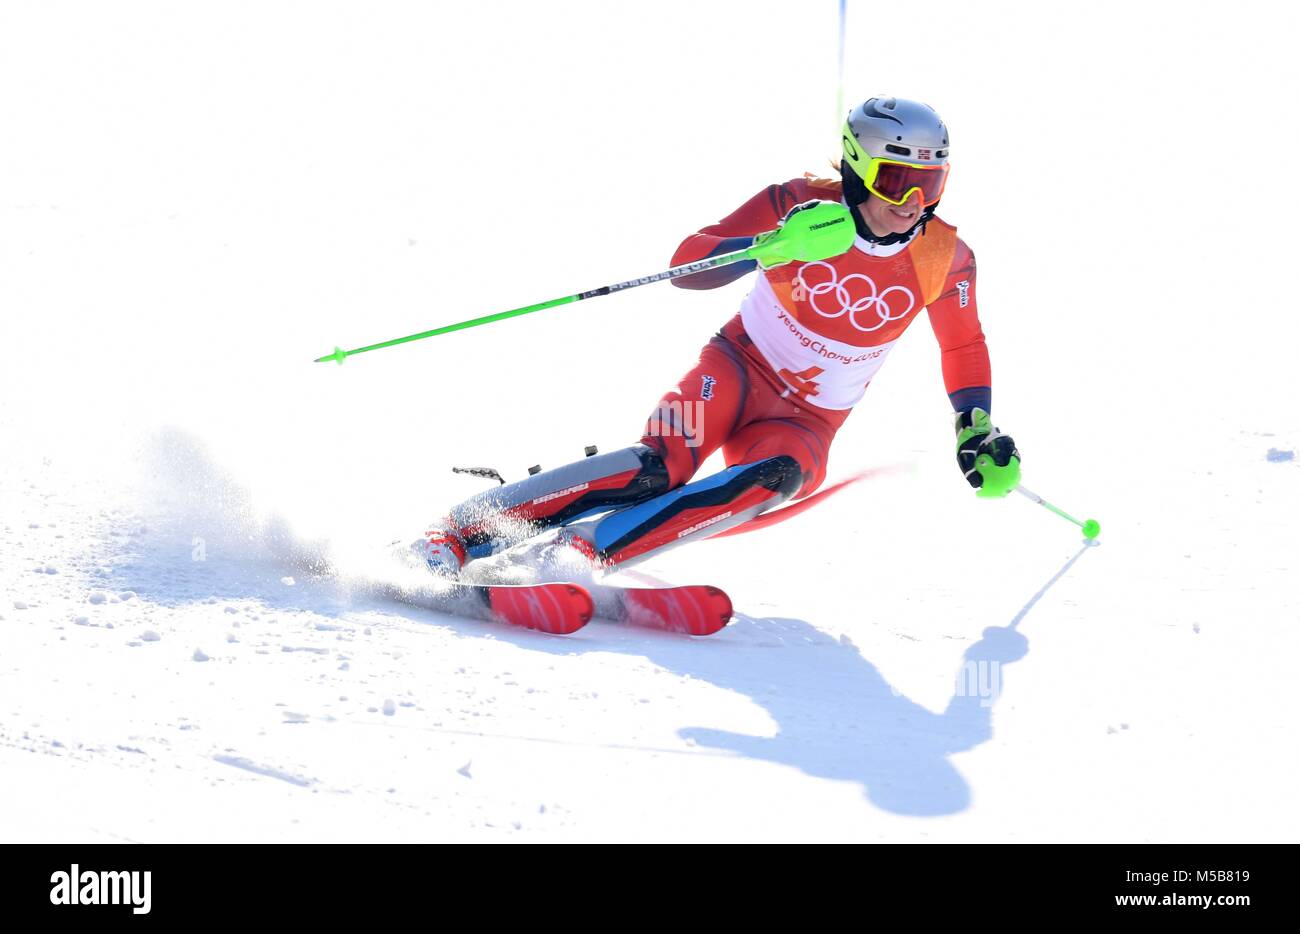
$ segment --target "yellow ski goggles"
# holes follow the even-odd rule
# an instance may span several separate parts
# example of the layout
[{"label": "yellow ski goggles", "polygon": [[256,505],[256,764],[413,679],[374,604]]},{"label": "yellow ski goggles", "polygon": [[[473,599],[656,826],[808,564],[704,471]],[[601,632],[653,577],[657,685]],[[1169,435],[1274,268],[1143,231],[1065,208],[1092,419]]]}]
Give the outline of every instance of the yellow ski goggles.
[{"label": "yellow ski goggles", "polygon": [[[873,157],[868,161],[865,174],[858,172],[868,191],[890,204],[902,205],[911,197],[913,192],[920,191],[923,206],[929,206],[939,201],[945,186],[949,168],[947,163],[935,165],[918,165],[880,157]],[[853,166],[857,172],[859,167]]]}]

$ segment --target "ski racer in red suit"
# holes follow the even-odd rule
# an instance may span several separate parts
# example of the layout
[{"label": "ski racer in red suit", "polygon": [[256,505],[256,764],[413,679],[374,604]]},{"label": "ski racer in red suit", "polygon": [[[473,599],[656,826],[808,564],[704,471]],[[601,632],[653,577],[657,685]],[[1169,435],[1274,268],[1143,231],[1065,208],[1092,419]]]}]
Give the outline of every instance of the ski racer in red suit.
[{"label": "ski racer in red suit", "polygon": [[[766,187],[725,218],[687,237],[672,256],[675,265],[748,247],[777,228],[793,213],[819,201],[840,201],[851,209],[858,233],[850,251],[823,261],[787,263],[760,270],[739,311],[702,349],[698,363],[659,401],[637,444],[486,491],[461,504],[412,546],[436,574],[453,575],[470,559],[503,552],[522,561],[548,550],[577,551],[598,566],[629,565],[669,546],[723,532],[789,499],[809,495],[825,480],[831,441],[904,331],[926,310],[942,352],[942,377],[955,414],[959,465],[973,487],[984,482],[975,457],[988,453],[1000,467],[1019,455],[1012,440],[990,424],[991,384],[989,357],[977,314],[975,257],[953,227],[933,215],[948,176],[948,131],[932,107],[899,98],[873,98],[851,111],[844,129],[840,179],[799,178]],[[752,259],[673,280],[682,289],[713,289],[756,270]],[[702,480],[692,480],[702,462],[720,448],[728,468]]]}]

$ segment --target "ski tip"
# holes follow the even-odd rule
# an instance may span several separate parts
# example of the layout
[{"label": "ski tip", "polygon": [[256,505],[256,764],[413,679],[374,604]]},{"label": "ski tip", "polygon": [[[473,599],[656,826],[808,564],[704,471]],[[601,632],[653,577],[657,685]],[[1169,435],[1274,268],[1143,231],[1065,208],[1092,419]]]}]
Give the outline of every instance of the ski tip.
[{"label": "ski tip", "polygon": [[577,609],[579,617],[584,625],[593,618],[595,610],[593,598],[585,588],[572,583],[562,584],[569,598]]},{"label": "ski tip", "polygon": [[635,624],[695,636],[705,636],[714,634],[727,626],[733,616],[733,607],[729,597],[722,589],[708,585],[688,585],[668,588],[629,588],[623,592],[624,607],[629,621]]},{"label": "ski tip", "polygon": [[734,607],[728,594],[719,588],[705,584],[704,589],[711,604],[712,615],[717,621],[716,628],[711,628],[703,632],[693,633],[699,635],[711,635],[726,627],[734,616]]}]

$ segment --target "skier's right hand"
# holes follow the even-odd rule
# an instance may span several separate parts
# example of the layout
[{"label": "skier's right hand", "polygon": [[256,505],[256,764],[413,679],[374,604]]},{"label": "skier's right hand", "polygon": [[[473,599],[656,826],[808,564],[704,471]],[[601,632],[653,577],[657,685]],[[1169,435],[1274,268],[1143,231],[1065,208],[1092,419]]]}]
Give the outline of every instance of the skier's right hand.
[{"label": "skier's right hand", "polygon": [[[812,199],[793,206],[784,216],[775,229],[761,233],[754,237],[752,246],[758,246],[770,241],[779,236],[785,223],[796,213],[813,207],[823,202],[817,199]],[[795,258],[782,254],[778,251],[773,252],[757,259],[758,265],[764,269],[768,269],[787,264]]]},{"label": "skier's right hand", "polygon": [[[773,268],[790,262],[789,259],[780,260],[774,256],[762,256],[756,260],[760,268],[765,269]],[[778,228],[758,234],[753,238],[752,246],[758,246],[770,240],[778,234],[780,228]]]}]

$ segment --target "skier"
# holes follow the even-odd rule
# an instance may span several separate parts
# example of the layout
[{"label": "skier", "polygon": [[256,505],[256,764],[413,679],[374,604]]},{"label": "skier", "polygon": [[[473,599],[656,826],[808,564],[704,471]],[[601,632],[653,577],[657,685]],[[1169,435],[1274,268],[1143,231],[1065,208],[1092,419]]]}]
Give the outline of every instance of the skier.
[{"label": "skier", "polygon": [[[627,565],[682,542],[716,535],[790,499],[808,496],[824,481],[832,439],[905,329],[925,307],[942,352],[942,377],[954,411],[958,463],[967,481],[977,489],[991,472],[1019,469],[1015,442],[992,426],[990,363],[976,308],[974,255],[952,226],[934,216],[949,172],[948,129],[930,106],[901,98],[871,98],[850,112],[843,133],[839,181],[806,176],[766,187],[725,219],[688,236],[673,255],[673,266],[744,248],[768,237],[793,214],[825,199],[851,208],[857,235],[850,251],[823,261],[764,265],[738,313],[703,347],[699,361],[657,405],[636,445],[586,459],[483,492],[459,505],[411,547],[437,575],[455,576],[469,560],[505,552],[504,559],[534,562],[577,553],[593,566]],[[673,280],[681,288],[714,289],[756,269],[752,259]],[[703,460],[721,447],[728,468],[691,483]]]}]

